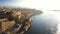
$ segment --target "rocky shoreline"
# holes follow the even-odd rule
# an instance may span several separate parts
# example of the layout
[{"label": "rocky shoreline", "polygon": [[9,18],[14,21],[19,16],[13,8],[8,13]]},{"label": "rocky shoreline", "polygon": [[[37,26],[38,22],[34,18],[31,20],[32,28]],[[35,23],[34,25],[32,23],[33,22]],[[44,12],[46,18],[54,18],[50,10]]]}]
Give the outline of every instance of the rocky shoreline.
[{"label": "rocky shoreline", "polygon": [[32,16],[37,12],[32,12],[35,10],[29,9],[25,10],[27,9],[23,10],[25,9],[14,9],[4,8],[0,8],[0,24],[1,22],[0,27],[0,34],[24,34],[24,32],[28,31],[28,30],[31,26],[32,25],[32,21],[31,16]]}]

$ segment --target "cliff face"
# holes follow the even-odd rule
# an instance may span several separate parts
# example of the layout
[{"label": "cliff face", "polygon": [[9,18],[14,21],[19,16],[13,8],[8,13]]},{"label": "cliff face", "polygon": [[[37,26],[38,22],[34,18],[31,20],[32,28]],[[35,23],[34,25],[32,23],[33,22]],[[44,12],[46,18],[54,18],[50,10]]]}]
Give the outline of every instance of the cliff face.
[{"label": "cliff face", "polygon": [[28,30],[31,26],[32,25],[32,21],[31,16],[35,15],[36,12],[32,12],[35,10],[29,9],[14,9],[4,8],[0,8],[0,34],[22,34],[27,31],[28,31]]}]

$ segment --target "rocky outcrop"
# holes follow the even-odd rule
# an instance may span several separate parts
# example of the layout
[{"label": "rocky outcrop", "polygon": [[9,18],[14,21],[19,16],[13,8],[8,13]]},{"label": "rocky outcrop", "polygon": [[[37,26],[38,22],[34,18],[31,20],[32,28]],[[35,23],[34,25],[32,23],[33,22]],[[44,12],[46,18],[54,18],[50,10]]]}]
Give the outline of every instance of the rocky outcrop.
[{"label": "rocky outcrop", "polygon": [[35,11],[31,9],[29,10],[28,10],[24,9],[26,10],[22,9],[17,10],[19,9],[11,9],[7,8],[9,9],[5,8],[3,8],[1,9],[0,7],[0,34],[22,34],[27,31],[28,31],[28,30],[31,26],[32,25],[32,21],[31,16],[35,14],[37,12],[32,12]]}]

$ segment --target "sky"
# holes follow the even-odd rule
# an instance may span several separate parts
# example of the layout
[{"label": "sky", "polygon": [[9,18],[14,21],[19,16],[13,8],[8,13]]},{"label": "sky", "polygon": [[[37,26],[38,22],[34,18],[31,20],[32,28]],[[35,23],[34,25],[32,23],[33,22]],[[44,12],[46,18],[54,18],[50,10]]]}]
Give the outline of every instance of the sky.
[{"label": "sky", "polygon": [[20,1],[22,0],[0,0],[0,2],[15,2]]},{"label": "sky", "polygon": [[48,10],[58,9],[59,11],[60,7],[60,0],[0,0],[0,6],[16,6],[20,7],[33,8],[41,10],[39,9]]}]

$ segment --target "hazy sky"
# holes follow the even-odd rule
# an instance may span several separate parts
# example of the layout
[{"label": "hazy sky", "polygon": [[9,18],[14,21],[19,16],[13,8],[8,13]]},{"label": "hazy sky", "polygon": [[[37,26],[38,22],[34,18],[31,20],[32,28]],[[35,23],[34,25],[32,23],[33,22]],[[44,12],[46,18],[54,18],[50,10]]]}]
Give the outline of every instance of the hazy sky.
[{"label": "hazy sky", "polygon": [[15,2],[20,1],[22,0],[0,0],[0,2]]},{"label": "hazy sky", "polygon": [[0,6],[13,6],[26,7],[30,8],[43,9],[49,9],[47,10],[52,9],[60,9],[60,0],[0,0]]}]

